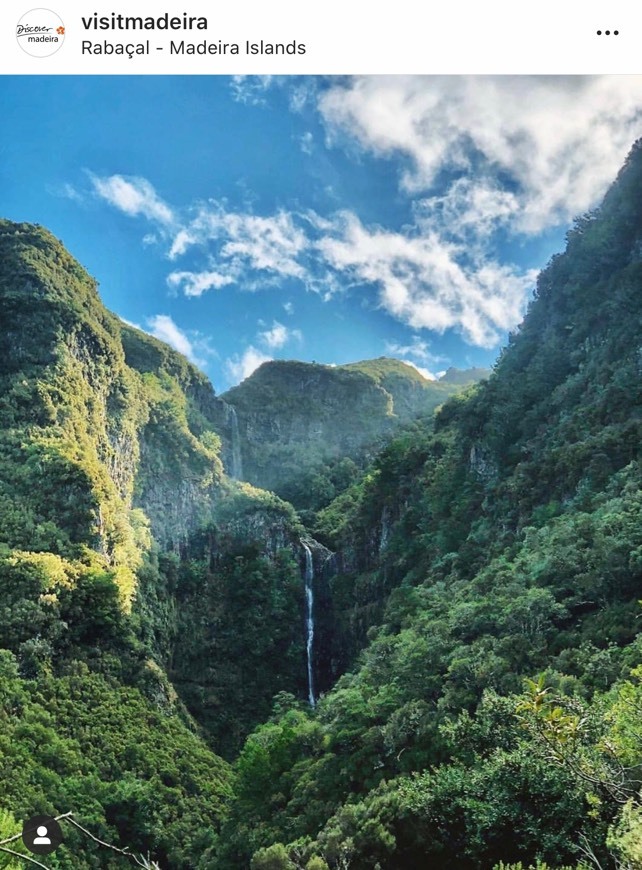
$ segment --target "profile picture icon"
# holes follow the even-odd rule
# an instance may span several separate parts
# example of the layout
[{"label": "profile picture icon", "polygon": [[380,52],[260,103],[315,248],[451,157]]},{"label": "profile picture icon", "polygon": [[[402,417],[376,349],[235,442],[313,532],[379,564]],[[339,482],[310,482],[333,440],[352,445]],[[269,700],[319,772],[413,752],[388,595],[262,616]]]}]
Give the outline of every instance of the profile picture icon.
[{"label": "profile picture icon", "polygon": [[54,817],[39,815],[31,818],[24,822],[22,833],[22,840],[27,849],[34,854],[48,854],[54,851],[63,841],[62,829]]},{"label": "profile picture icon", "polygon": [[34,8],[22,15],[16,26],[16,38],[19,45],[26,53],[34,57],[47,57],[58,51],[64,42],[66,29],[63,22],[59,15],[50,9],[40,8]]},{"label": "profile picture icon", "polygon": [[43,825],[38,827],[36,832],[38,836],[33,841],[34,845],[51,845],[51,840],[48,836],[48,828]]}]

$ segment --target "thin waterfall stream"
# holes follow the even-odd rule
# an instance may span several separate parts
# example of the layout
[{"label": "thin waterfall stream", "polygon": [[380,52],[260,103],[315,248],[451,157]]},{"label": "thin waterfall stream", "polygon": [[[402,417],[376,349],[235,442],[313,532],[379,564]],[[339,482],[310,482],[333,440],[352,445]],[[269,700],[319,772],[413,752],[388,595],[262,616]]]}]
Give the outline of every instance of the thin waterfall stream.
[{"label": "thin waterfall stream", "polygon": [[238,420],[236,409],[230,405],[226,405],[226,414],[229,419],[231,439],[231,477],[236,480],[241,480],[243,475],[241,448]]},{"label": "thin waterfall stream", "polygon": [[314,565],[311,551],[307,544],[301,542],[305,552],[305,584],[306,606],[306,646],[307,666],[308,688],[308,699],[311,707],[315,706],[313,671],[314,615],[314,599],[313,595]]}]

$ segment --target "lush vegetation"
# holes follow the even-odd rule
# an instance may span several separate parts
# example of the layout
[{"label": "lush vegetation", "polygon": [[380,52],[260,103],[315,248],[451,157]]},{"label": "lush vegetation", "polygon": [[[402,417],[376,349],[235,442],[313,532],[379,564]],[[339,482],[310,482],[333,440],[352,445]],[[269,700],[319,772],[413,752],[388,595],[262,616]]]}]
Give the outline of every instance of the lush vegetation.
[{"label": "lush vegetation", "polygon": [[[261,657],[263,684],[248,666],[246,696],[236,699],[232,669],[239,655],[238,641],[215,639],[226,721],[234,720],[235,732],[210,741],[220,753],[238,742],[263,716],[287,675],[295,691],[304,673],[300,633],[278,621],[302,609],[300,584],[294,588],[292,561],[284,552],[274,564],[245,533],[241,557],[235,524],[254,520],[260,541],[265,517],[282,530],[284,542],[302,535],[293,510],[269,494],[224,484],[220,440],[212,424],[218,410],[212,387],[192,365],[160,342],[124,325],[102,307],[94,282],[45,229],[6,222],[0,223],[0,342],[0,646],[4,662],[1,680],[0,805],[17,820],[38,813],[74,811],[101,839],[143,853],[151,852],[163,867],[208,867],[230,793],[229,767],[213,752],[165,673],[171,666],[181,689],[182,660],[194,638],[189,613],[196,614],[203,596],[217,608],[217,624],[229,638],[235,624],[258,630],[273,659]],[[52,867],[123,866],[123,857],[91,846],[72,831],[66,848],[48,860]],[[250,582],[265,589],[258,624],[237,596]],[[276,624],[284,637],[275,651],[269,637]],[[216,538],[221,570],[210,571]]]},{"label": "lush vegetation", "polygon": [[355,868],[436,866],[458,868],[594,866],[640,868],[640,662],[641,514],[640,269],[642,150],[637,146],[600,211],[581,219],[569,234],[567,250],[542,273],[531,309],[486,383],[445,405],[432,432],[418,430],[388,444],[363,476],[317,517],[316,535],[340,554],[340,569],[331,582],[339,651],[350,670],[321,701],[314,717],[294,708],[279,711],[249,739],[236,764],[235,799],[223,838],[221,865],[264,867],[330,866]]},{"label": "lush vegetation", "polygon": [[[278,870],[360,870],[437,867],[447,870],[641,870],[642,860],[642,637],[640,633],[642,574],[642,145],[637,145],[599,210],[575,222],[566,249],[541,274],[529,312],[488,379],[447,401],[434,420],[408,419],[375,455],[354,459],[339,451],[316,470],[302,461],[298,486],[333,484],[308,509],[309,530],[281,497],[226,479],[222,464],[225,410],[203,377],[178,355],[105,313],[92,282],[49,234],[38,228],[3,223],[0,315],[10,327],[2,337],[0,524],[0,840],[14,832],[25,814],[74,810],[99,837],[154,857],[161,867]],[[278,380],[270,367],[236,395],[241,422],[244,400],[266,421],[286,413],[283,381],[334,378],[325,408],[302,407],[300,416],[336,413],[338,382],[356,426],[355,391],[387,412],[402,371],[383,360],[339,370],[287,363]],[[314,548],[318,705],[306,704],[304,547]],[[51,867],[117,867],[126,859],[70,833],[68,844],[48,860]],[[262,461],[276,461],[262,442]]]},{"label": "lush vegetation", "polygon": [[419,417],[428,425],[436,408],[463,387],[489,374],[481,369],[467,372],[451,370],[452,377],[443,382],[428,380],[412,366],[400,360],[384,357],[340,366],[330,366],[292,361],[274,361],[265,363],[247,379],[223,396],[236,409],[243,462],[243,477],[252,483],[273,491],[294,505],[308,523],[314,522],[315,512],[327,505],[350,485],[392,434]]}]

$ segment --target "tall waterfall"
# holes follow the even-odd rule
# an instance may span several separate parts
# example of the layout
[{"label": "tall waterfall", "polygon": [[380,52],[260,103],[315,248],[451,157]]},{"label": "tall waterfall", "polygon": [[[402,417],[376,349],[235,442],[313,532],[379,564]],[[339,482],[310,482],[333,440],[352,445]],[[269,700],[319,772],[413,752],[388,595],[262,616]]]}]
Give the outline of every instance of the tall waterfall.
[{"label": "tall waterfall", "polygon": [[243,476],[243,462],[241,458],[241,437],[239,434],[239,422],[236,413],[236,408],[228,404],[230,420],[230,429],[232,437],[232,477],[236,480],[240,480]]},{"label": "tall waterfall", "polygon": [[307,666],[308,688],[308,699],[311,706],[315,706],[314,686],[313,675],[313,652],[314,630],[313,593],[314,569],[313,560],[311,551],[307,544],[301,542],[305,552],[305,583],[306,605],[306,644]]}]

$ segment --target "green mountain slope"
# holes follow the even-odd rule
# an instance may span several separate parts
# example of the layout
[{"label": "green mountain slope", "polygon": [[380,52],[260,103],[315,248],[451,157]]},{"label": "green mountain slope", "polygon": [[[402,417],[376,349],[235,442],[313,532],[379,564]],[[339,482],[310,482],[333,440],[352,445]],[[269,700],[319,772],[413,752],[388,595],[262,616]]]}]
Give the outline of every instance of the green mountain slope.
[{"label": "green mountain slope", "polygon": [[359,467],[381,447],[395,430],[421,416],[430,417],[434,410],[465,383],[469,384],[479,379],[479,373],[458,383],[428,380],[413,367],[399,360],[382,358],[339,366],[329,366],[292,361],[276,361],[265,363],[238,386],[225,393],[222,399],[236,410],[244,478],[255,485],[275,492],[301,509],[314,510],[327,503],[355,479]]},{"label": "green mountain slope", "polygon": [[[642,528],[642,396],[640,358],[642,339],[642,143],[637,144],[600,209],[576,222],[565,250],[541,273],[534,302],[489,379],[468,395],[448,401],[437,417],[434,433],[425,429],[392,441],[377,457],[366,475],[317,516],[317,534],[338,553],[332,596],[342,642],[366,644],[356,667],[326,695],[313,719],[294,709],[281,713],[249,739],[237,763],[236,797],[220,850],[220,867],[241,866],[254,853],[252,868],[296,866],[370,868],[434,867],[479,870],[514,861],[514,867],[574,865],[592,853],[600,866],[638,867],[642,827],[638,777],[642,764],[640,668],[642,646],[639,638]],[[258,801],[252,787],[257,780],[265,784]]]},{"label": "green mountain slope", "polygon": [[[1,221],[0,226],[0,645],[2,660],[0,778],[0,804],[20,820],[38,812],[74,812],[101,838],[153,856],[165,867],[208,867],[229,792],[229,767],[212,751],[184,704],[208,727],[209,745],[229,754],[251,727],[269,713],[271,696],[282,688],[305,694],[302,579],[298,562],[303,531],[291,507],[268,494],[228,481],[223,473],[221,439],[213,428],[223,409],[206,378],[180,355],[147,335],[123,324],[103,307],[94,282],[51,234],[40,227]],[[52,867],[121,867],[122,859],[91,847],[74,832]],[[238,691],[236,628],[257,634],[256,651],[244,649],[250,670]],[[220,629],[214,640],[201,618],[208,610]],[[239,599],[239,580],[256,594]]]},{"label": "green mountain slope", "polygon": [[[184,403],[166,408],[176,398],[177,382],[158,373],[147,380],[126,365],[119,320],[103,309],[94,282],[48,232],[36,226],[0,223],[0,398],[0,646],[2,650],[1,750],[2,804],[19,819],[35,814],[74,811],[102,837],[145,854],[151,848],[162,862],[178,867],[194,866],[197,854],[213,847],[229,787],[228,767],[204,745],[150,651],[139,639],[134,611],[139,603],[138,575],[153,556],[149,520],[134,502],[139,485],[141,504],[151,507],[143,482],[160,459],[149,448],[146,433],[160,415],[171,419],[171,439],[181,458],[170,456],[157,470],[165,486],[172,483],[165,470],[173,461],[190,470],[196,493],[182,521],[181,534],[195,524],[196,505],[207,499],[223,473],[215,442],[200,443],[188,427]],[[95,857],[73,830],[54,865],[60,867],[116,866],[108,852]],[[154,526],[161,539],[167,528],[165,521]],[[170,528],[173,542],[179,542],[178,528]]]}]

